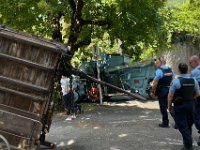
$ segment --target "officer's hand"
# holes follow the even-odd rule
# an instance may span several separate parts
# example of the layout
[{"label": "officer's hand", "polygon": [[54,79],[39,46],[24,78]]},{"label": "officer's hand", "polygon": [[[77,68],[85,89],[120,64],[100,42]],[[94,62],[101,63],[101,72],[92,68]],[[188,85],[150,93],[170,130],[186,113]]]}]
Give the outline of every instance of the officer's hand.
[{"label": "officer's hand", "polygon": [[173,107],[174,106],[170,105],[168,107],[169,112],[173,112]]},{"label": "officer's hand", "polygon": [[157,99],[158,97],[152,92],[151,91],[150,95],[153,99]]},{"label": "officer's hand", "polygon": [[196,100],[200,102],[200,97],[199,95],[196,99]]}]

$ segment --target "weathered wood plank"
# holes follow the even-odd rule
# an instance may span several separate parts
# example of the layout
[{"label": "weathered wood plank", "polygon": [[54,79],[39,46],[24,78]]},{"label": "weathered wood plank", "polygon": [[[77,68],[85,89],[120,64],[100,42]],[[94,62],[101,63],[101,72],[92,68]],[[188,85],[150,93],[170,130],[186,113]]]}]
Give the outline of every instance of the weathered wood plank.
[{"label": "weathered wood plank", "polygon": [[53,72],[55,69],[51,67],[42,66],[42,65],[28,61],[21,59],[20,59],[16,57],[11,56],[0,53],[0,57],[2,61],[2,59],[11,60],[17,62],[21,64],[24,64],[29,66],[34,67],[38,69],[41,69],[46,71]]},{"label": "weathered wood plank", "polygon": [[38,91],[45,93],[49,93],[50,92],[47,88],[43,88],[39,86],[36,86],[32,84],[30,84],[16,80],[10,78],[4,77],[0,75],[0,81],[3,81],[7,84],[11,84],[24,87],[24,88],[28,88],[33,90]]},{"label": "weathered wood plank", "polygon": [[[34,142],[38,140],[43,126],[41,120],[45,119],[47,118],[43,118],[47,112],[49,104],[51,101],[50,99],[52,94],[53,86],[56,76],[56,71],[57,71],[62,53],[61,51],[66,51],[62,44],[50,41],[40,38],[21,32],[15,31],[11,29],[7,28],[2,28],[0,25],[0,95],[0,134],[4,133],[7,138],[12,141],[17,141],[10,144],[19,148],[21,148],[24,150],[28,150],[30,145],[34,145],[33,141]],[[31,137],[34,138],[32,141]]]},{"label": "weathered wood plank", "polygon": [[46,67],[54,68],[56,67],[57,59],[54,58],[59,57],[60,53],[53,52],[46,50],[48,49],[43,49],[39,47],[35,47],[30,45],[28,45],[21,43],[16,42],[8,39],[3,39],[5,38],[0,37],[0,53],[10,56],[14,57],[31,62],[39,64]]},{"label": "weathered wood plank", "polygon": [[34,101],[31,99],[24,97],[23,97],[6,92],[0,91],[0,95],[1,99],[0,100],[0,104],[4,105],[8,107],[10,107],[14,109],[18,109],[25,113],[24,116],[26,116],[28,115],[24,112],[29,112],[30,114],[34,114],[38,116],[38,117],[43,115],[44,110],[43,107],[45,107],[47,102],[45,101]]},{"label": "weathered wood plank", "polygon": [[30,138],[27,138],[17,135],[1,130],[0,129],[0,134],[2,135],[8,140],[12,150],[30,150],[30,145],[33,150],[35,146],[36,148],[36,140],[34,139],[31,140]]},{"label": "weathered wood plank", "polygon": [[6,105],[0,104],[0,110],[8,111],[9,112],[20,115],[25,117],[35,119],[33,120],[41,121],[41,117],[42,117],[39,113],[35,113],[37,114],[28,111],[24,111],[24,110],[11,107]]},{"label": "weathered wood plank", "polygon": [[0,36],[6,38],[29,45],[30,45],[43,48],[48,50],[50,51],[57,52],[63,48],[59,46],[61,45],[60,44],[56,44],[56,42],[51,42],[41,38],[37,38],[36,36],[32,36],[23,32],[17,32],[11,29],[9,30],[5,28],[1,28],[0,26]]},{"label": "weathered wood plank", "polygon": [[32,138],[39,139],[40,133],[40,132],[42,129],[42,125],[39,121],[19,115],[20,114],[15,114],[7,111],[1,110],[0,111],[0,121],[1,119],[0,129],[4,131],[10,132],[10,133],[18,135],[24,137],[28,138]]},{"label": "weathered wood plank", "polygon": [[17,80],[22,82],[26,82],[27,84],[31,84],[36,86],[40,86],[41,88],[45,88],[50,90],[52,87],[52,82],[54,82],[54,73],[49,72],[39,69],[32,67],[19,63],[18,63],[11,61],[3,59],[0,64],[0,72],[1,76],[4,76],[8,78],[12,78],[13,80]]},{"label": "weathered wood plank", "polygon": [[46,100],[42,98],[37,96],[34,96],[21,92],[7,88],[3,87],[0,86],[0,91],[2,91],[7,92],[12,94],[17,95],[31,99],[35,101],[43,101]]}]

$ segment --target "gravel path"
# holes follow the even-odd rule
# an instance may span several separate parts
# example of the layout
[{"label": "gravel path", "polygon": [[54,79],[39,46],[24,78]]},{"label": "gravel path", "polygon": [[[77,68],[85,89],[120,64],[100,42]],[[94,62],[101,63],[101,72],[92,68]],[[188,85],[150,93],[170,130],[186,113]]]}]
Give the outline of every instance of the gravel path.
[{"label": "gravel path", "polygon": [[[71,121],[65,121],[66,117],[63,113],[55,115],[51,128],[51,130],[47,137],[47,140],[57,144],[57,150],[178,150],[182,148],[182,139],[180,133],[172,127],[174,123],[170,115],[171,128],[159,128],[157,123],[160,123],[160,114],[157,101],[142,102],[134,100],[131,101],[122,102],[114,103],[104,103],[104,105],[92,104],[81,104],[84,110],[84,114],[79,114],[77,118]],[[196,128],[193,129],[194,148],[195,150],[200,149],[200,147],[197,146],[196,141],[198,137]]]}]

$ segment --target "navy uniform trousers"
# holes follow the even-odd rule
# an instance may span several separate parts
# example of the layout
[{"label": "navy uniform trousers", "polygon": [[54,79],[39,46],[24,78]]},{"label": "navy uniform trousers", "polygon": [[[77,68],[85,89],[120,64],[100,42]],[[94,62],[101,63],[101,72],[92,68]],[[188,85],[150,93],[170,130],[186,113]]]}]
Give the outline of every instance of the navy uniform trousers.
[{"label": "navy uniform trousers", "polygon": [[[200,101],[199,100],[195,100],[195,110],[194,123],[196,127],[196,128],[198,131],[199,134],[200,132]],[[199,81],[199,85],[200,87],[200,83]]]},{"label": "navy uniform trousers", "polygon": [[68,113],[76,113],[77,111],[77,104],[73,99],[73,95],[70,94],[72,93],[69,93],[65,95],[64,95],[63,99],[64,97],[65,106],[68,111]]},{"label": "navy uniform trousers", "polygon": [[183,143],[185,146],[186,147],[191,147],[193,142],[192,141],[192,126],[194,122],[194,113],[195,109],[194,105],[194,101],[190,100],[192,101],[184,102],[181,103],[183,104],[174,104],[174,118],[179,130],[182,135],[183,139]]},{"label": "navy uniform trousers", "polygon": [[194,119],[194,123],[198,131],[199,134],[200,132],[200,101],[195,100],[195,111],[194,115],[195,113]]},{"label": "navy uniform trousers", "polygon": [[168,114],[167,110],[168,106],[167,97],[168,99],[169,88],[167,87],[159,87],[158,92],[158,98],[159,102],[160,110],[162,117],[162,123],[165,124],[169,124]]}]

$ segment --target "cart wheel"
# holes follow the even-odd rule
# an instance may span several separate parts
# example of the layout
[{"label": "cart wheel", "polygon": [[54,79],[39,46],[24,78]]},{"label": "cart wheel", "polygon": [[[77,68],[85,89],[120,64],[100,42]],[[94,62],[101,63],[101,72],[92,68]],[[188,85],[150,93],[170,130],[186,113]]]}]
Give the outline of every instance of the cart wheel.
[{"label": "cart wheel", "polygon": [[10,146],[7,140],[4,136],[0,135],[0,149],[3,150],[10,150]]}]

